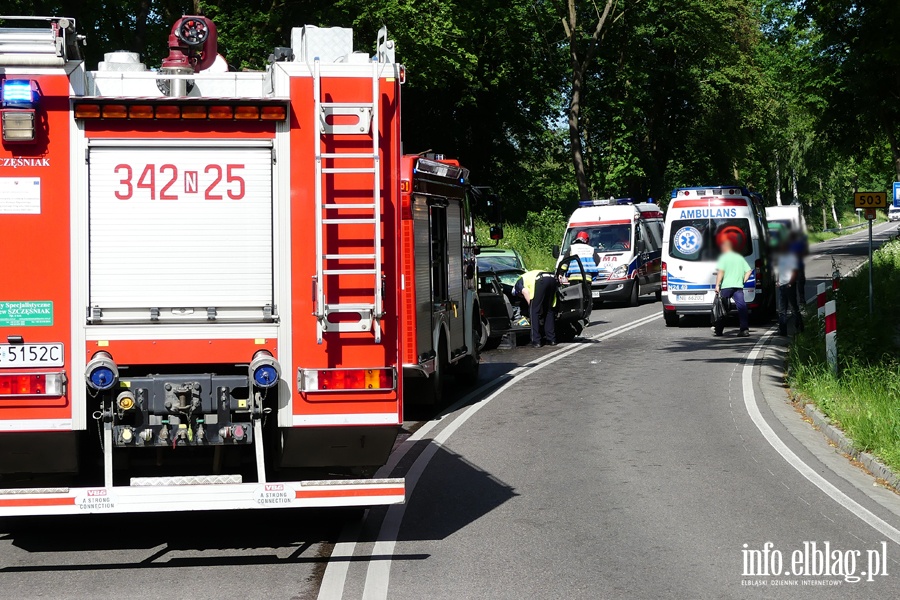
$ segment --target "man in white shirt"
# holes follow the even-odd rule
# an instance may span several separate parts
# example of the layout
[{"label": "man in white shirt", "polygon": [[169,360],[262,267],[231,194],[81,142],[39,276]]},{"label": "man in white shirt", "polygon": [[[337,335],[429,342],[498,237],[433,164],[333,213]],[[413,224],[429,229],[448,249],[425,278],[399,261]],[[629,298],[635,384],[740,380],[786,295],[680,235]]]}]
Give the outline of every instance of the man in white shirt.
[{"label": "man in white shirt", "polygon": [[778,290],[779,294],[778,306],[779,326],[779,332],[782,336],[787,335],[788,317],[788,307],[790,306],[797,332],[803,331],[803,324],[800,312],[796,287],[799,265],[797,255],[792,253],[785,242],[780,249],[776,265]]}]

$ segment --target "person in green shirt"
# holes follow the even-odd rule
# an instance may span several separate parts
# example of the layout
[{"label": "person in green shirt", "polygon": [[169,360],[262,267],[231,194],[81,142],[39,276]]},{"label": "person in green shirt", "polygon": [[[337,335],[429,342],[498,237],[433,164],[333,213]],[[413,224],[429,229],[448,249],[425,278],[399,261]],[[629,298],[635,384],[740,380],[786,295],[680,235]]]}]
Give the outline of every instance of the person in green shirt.
[{"label": "person in green shirt", "polygon": [[[730,298],[734,300],[738,314],[740,326],[739,337],[749,337],[749,311],[744,298],[743,289],[752,272],[752,268],[742,255],[734,251],[733,242],[727,238],[720,243],[721,254],[717,262],[717,269],[718,273],[715,291],[725,303]],[[723,331],[723,325],[720,321],[714,325],[714,335],[721,336]]]}]

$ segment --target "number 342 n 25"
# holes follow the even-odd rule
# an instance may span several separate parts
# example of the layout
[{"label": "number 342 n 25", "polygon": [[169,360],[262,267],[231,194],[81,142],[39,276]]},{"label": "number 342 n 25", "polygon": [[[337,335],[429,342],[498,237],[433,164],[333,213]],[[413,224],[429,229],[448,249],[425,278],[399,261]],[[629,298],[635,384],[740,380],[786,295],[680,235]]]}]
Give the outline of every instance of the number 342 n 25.
[{"label": "number 342 n 25", "polygon": [[247,187],[241,174],[246,166],[242,164],[229,164],[225,165],[209,164],[199,170],[181,170],[173,164],[146,164],[142,170],[126,164],[119,164],[113,169],[120,178],[119,183],[114,193],[118,200],[130,200],[137,194],[149,194],[149,200],[177,201],[183,195],[192,195],[201,194],[205,200],[217,201],[227,198],[231,200],[243,200]]}]

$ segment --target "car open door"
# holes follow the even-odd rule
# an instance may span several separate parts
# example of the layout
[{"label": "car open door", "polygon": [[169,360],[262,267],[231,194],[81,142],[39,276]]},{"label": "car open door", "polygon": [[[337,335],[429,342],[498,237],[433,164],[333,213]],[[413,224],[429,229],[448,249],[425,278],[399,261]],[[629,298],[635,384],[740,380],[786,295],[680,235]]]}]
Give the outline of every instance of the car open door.
[{"label": "car open door", "polygon": [[556,271],[557,278],[564,274],[568,279],[568,283],[560,285],[557,303],[557,320],[561,323],[571,323],[576,325],[575,335],[580,334],[582,328],[588,324],[593,302],[591,294],[591,281],[586,273],[580,257],[576,255],[569,255],[560,261]]},{"label": "car open door", "polygon": [[498,337],[509,331],[511,327],[512,311],[508,301],[504,295],[502,283],[496,273],[492,271],[483,271],[478,274],[478,297],[483,317],[483,322],[487,327],[489,337]]}]

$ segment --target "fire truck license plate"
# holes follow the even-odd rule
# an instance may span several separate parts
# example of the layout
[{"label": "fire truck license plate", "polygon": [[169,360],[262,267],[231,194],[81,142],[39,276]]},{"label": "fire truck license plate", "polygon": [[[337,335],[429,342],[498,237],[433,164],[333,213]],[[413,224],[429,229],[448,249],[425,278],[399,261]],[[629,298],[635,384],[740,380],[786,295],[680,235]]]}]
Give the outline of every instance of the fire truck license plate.
[{"label": "fire truck license plate", "polygon": [[50,343],[48,344],[17,344],[13,345],[5,344],[0,345],[0,368],[47,367],[59,367],[64,366],[64,356],[63,343]]}]

